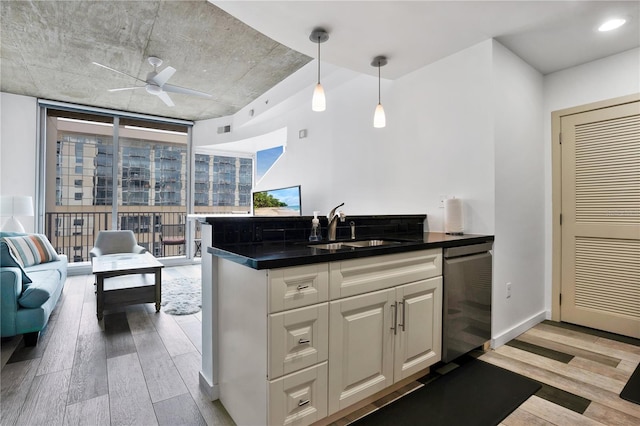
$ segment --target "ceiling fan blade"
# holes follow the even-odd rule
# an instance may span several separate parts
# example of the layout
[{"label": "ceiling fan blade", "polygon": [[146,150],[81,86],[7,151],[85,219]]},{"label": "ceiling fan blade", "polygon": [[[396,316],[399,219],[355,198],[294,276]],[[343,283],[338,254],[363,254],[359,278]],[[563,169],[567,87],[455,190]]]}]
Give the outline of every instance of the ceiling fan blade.
[{"label": "ceiling fan blade", "polygon": [[151,80],[158,85],[158,86],[163,87],[164,85],[168,80],[176,71],[176,69],[170,66],[168,66],[160,72],[155,75]]},{"label": "ceiling fan blade", "polygon": [[144,86],[136,86],[134,87],[128,87],[122,88],[110,89],[107,91],[112,92],[113,92],[129,90],[140,89],[144,88]]},{"label": "ceiling fan blade", "polygon": [[134,79],[146,83],[145,81],[140,79],[136,77],[117,70],[113,68],[101,64],[96,62],[91,62],[95,65],[106,69]]},{"label": "ceiling fan blade", "polygon": [[192,95],[209,98],[213,95],[195,90],[168,84],[166,84],[162,87],[164,91],[183,94]]},{"label": "ceiling fan blade", "polygon": [[172,100],[166,92],[162,91],[157,94],[157,95],[166,105],[171,107],[175,105]]}]

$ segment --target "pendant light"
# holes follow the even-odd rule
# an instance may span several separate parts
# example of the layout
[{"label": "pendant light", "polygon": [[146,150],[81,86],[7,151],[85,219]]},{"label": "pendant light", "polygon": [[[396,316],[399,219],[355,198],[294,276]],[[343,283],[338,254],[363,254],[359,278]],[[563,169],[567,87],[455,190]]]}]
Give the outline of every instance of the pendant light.
[{"label": "pendant light", "polygon": [[309,38],[313,42],[317,43],[318,47],[318,55],[317,59],[318,65],[318,81],[315,87],[312,100],[312,111],[324,111],[326,108],[326,100],[323,87],[320,82],[320,44],[326,42],[329,37],[328,33],[322,28],[318,28],[313,30]]},{"label": "pendant light", "polygon": [[375,110],[374,115],[373,126],[376,128],[384,128],[386,125],[386,120],[385,113],[383,107],[381,103],[381,99],[380,92],[381,94],[380,85],[380,79],[381,81],[380,72],[380,67],[381,67],[387,64],[387,59],[383,56],[378,56],[372,61],[371,65],[378,68],[378,103]]}]

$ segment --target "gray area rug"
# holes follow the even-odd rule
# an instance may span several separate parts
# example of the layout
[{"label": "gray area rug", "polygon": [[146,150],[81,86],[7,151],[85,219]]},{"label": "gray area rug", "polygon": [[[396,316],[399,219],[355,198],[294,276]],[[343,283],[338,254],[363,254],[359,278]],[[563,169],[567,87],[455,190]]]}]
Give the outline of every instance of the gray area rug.
[{"label": "gray area rug", "polygon": [[196,313],[201,310],[201,278],[179,278],[165,281],[162,281],[162,290],[161,303],[162,309],[166,314],[175,315],[187,315]]}]

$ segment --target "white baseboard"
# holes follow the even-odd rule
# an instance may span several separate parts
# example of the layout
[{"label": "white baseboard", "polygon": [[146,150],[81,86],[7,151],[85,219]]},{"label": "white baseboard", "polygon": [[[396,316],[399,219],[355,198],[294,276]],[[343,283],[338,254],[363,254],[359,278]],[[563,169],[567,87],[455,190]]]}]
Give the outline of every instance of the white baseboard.
[{"label": "white baseboard", "polygon": [[508,330],[495,337],[491,339],[491,347],[495,349],[496,348],[501,346],[523,333],[537,324],[550,317],[550,312],[543,310]]},{"label": "white baseboard", "polygon": [[203,376],[202,372],[199,372],[199,384],[201,389],[205,394],[209,400],[214,401],[219,399],[219,386],[211,383]]}]

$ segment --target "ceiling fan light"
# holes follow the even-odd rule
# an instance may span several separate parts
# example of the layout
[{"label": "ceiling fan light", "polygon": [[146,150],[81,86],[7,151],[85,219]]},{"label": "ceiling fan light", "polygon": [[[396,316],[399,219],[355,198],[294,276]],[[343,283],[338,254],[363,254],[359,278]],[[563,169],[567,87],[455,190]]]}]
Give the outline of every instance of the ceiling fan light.
[{"label": "ceiling fan light", "polygon": [[386,125],[386,118],[383,106],[379,103],[375,108],[373,124],[375,128],[384,128]]},{"label": "ceiling fan light", "polygon": [[626,23],[626,20],[621,18],[614,18],[616,19],[611,19],[603,23],[598,29],[598,31],[603,32],[611,31],[620,27]]},{"label": "ceiling fan light", "polygon": [[146,91],[151,94],[156,95],[160,94],[162,91],[162,90],[159,86],[152,84],[147,84],[145,87]]},{"label": "ceiling fan light", "polygon": [[318,112],[325,111],[326,107],[326,99],[323,87],[320,83],[317,83],[314,90],[312,100],[312,110]]}]

